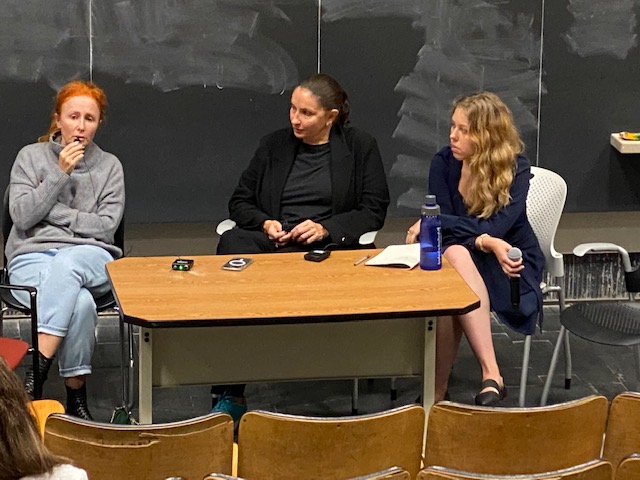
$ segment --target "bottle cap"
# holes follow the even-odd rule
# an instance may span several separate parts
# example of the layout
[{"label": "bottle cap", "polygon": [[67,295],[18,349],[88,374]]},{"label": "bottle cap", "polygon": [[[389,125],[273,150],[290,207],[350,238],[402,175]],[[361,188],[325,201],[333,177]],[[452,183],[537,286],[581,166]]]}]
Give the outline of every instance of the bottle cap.
[{"label": "bottle cap", "polygon": [[425,195],[425,203],[421,209],[421,214],[424,215],[432,216],[436,215],[440,215],[440,208],[438,204],[437,206],[436,199],[436,195]]}]

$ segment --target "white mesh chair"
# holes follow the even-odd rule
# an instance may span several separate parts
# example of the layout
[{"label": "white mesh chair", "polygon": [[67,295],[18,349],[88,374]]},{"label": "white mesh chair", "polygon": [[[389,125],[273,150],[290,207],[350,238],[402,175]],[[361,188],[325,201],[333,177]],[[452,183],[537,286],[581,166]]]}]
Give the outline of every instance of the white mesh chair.
[{"label": "white mesh chair", "polygon": [[230,219],[224,219],[217,225],[216,229],[216,233],[220,236],[226,232],[226,231],[230,230],[236,226],[236,222]]},{"label": "white mesh chair", "polygon": [[[554,243],[555,236],[565,203],[567,192],[567,185],[563,178],[555,172],[539,167],[531,167],[531,175],[530,186],[526,202],[527,216],[537,238],[545,258],[545,271],[553,278],[549,284],[543,281],[540,285],[543,295],[555,292],[558,296],[560,311],[564,310],[564,291],[563,287],[564,271],[563,255],[555,250]],[[525,401],[529,360],[532,336],[528,334],[525,338],[520,385],[519,406],[524,407]],[[571,376],[571,361],[568,337],[565,337],[565,358],[566,362],[565,381],[565,388],[569,388]]]}]

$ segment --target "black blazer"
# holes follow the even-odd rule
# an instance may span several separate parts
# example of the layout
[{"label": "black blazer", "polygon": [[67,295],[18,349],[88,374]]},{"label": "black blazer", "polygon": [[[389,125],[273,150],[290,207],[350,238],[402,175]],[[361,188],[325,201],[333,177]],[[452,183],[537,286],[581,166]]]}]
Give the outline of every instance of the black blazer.
[{"label": "black blazer", "polygon": [[[331,156],[332,216],[321,223],[329,233],[332,241],[343,247],[355,246],[363,233],[382,228],[389,202],[389,193],[384,170],[377,143],[369,134],[351,127],[334,126],[330,133]],[[262,138],[252,160],[242,175],[229,203],[230,218],[242,229],[259,230],[264,220],[280,218],[282,192],[301,143],[290,127],[273,132]]]}]

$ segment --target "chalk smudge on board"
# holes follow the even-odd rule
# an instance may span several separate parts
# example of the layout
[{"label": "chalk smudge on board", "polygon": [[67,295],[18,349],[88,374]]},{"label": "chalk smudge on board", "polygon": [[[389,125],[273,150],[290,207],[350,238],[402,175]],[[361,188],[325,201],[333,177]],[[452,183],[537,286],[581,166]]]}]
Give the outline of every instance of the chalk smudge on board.
[{"label": "chalk smudge on board", "polygon": [[[541,35],[532,15],[515,12],[507,7],[513,2],[501,0],[473,0],[467,1],[437,0],[406,0],[401,2],[385,0],[323,0],[323,21],[336,21],[347,18],[357,18],[398,16],[411,18],[413,28],[425,30],[424,42],[419,51],[414,69],[400,78],[394,90],[405,97],[399,112],[400,119],[392,136],[407,143],[407,148],[419,152],[423,159],[421,164],[415,155],[399,154],[390,171],[390,176],[408,180],[409,186],[397,199],[396,206],[414,208],[420,204],[426,191],[428,165],[434,153],[449,142],[448,138],[452,100],[459,95],[482,90],[492,91],[499,95],[511,109],[523,136],[535,140],[537,133],[537,111],[539,90],[545,91],[539,77]],[[530,141],[529,152],[536,142]]]},{"label": "chalk smudge on board", "polygon": [[573,23],[564,37],[569,47],[571,52],[583,57],[597,55],[608,55],[620,59],[625,59],[631,49],[637,46],[637,36],[635,32],[637,21],[634,9],[636,2],[632,0],[569,0],[567,8],[573,17]]}]

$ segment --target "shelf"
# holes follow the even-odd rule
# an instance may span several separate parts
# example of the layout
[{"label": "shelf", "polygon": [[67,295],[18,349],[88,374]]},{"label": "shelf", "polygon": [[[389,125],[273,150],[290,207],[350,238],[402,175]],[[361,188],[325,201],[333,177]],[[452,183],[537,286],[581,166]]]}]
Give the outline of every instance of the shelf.
[{"label": "shelf", "polygon": [[622,139],[618,133],[612,133],[610,136],[610,144],[615,148],[622,154],[640,154],[640,141]]}]

